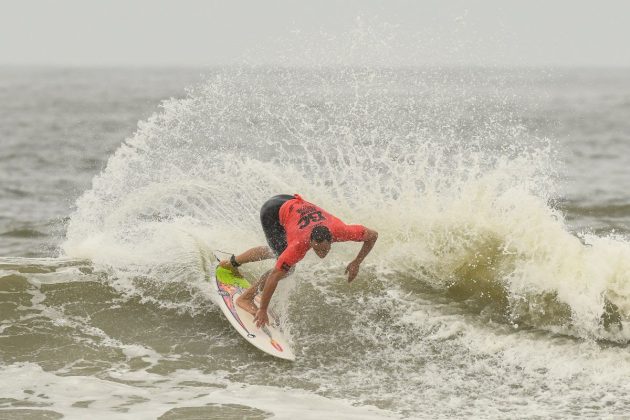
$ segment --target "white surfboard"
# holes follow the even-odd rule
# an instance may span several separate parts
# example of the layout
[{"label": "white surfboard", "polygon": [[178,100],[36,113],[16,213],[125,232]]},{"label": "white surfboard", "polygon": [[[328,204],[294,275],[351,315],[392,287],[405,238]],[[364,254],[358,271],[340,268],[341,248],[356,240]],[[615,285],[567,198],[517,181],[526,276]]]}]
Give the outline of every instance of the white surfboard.
[{"label": "white surfboard", "polygon": [[214,275],[210,279],[211,287],[215,300],[230,323],[248,342],[257,348],[269,354],[282,359],[294,361],[295,356],[288,342],[282,333],[278,319],[272,311],[268,311],[269,319],[269,324],[262,328],[255,327],[254,316],[236,305],[235,300],[251,285],[245,278],[236,276],[229,270],[217,266]]}]

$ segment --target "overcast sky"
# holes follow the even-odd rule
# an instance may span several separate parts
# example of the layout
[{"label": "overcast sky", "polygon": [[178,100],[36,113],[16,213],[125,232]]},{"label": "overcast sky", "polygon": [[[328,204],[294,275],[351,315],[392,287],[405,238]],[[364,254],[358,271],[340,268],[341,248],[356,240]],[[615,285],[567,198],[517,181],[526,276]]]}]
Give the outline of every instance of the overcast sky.
[{"label": "overcast sky", "polygon": [[302,65],[312,63],[348,64],[375,61],[381,64],[446,64],[562,66],[630,66],[630,0],[530,0],[524,1],[496,0],[332,1],[326,0],[292,1],[262,0],[246,1],[172,0],[0,0],[0,65],[129,66],[191,66],[242,63],[277,63]]}]

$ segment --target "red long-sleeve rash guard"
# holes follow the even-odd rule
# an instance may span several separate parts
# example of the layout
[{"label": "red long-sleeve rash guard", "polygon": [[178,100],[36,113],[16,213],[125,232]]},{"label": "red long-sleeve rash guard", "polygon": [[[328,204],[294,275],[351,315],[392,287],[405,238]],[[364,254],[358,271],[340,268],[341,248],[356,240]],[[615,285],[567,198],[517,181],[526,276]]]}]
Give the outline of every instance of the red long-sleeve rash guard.
[{"label": "red long-sleeve rash guard", "polygon": [[319,225],[326,226],[332,234],[332,242],[354,241],[359,242],[365,241],[366,229],[363,225],[346,225],[339,219],[317,206],[302,199],[299,195],[295,193],[295,198],[288,201],[281,206],[279,213],[279,219],[286,232],[287,240],[287,248],[279,257],[275,267],[280,270],[288,271],[298,262],[303,259],[310,247],[310,236],[313,228]]}]

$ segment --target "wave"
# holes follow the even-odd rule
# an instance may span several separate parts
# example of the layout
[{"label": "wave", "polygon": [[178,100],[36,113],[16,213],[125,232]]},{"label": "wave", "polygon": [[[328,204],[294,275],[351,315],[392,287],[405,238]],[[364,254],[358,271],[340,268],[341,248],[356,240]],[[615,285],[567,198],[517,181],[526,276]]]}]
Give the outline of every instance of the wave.
[{"label": "wave", "polygon": [[0,236],[16,238],[30,238],[45,237],[48,235],[36,229],[27,227],[21,228],[16,228],[8,230],[4,232],[0,233]]},{"label": "wave", "polygon": [[[378,279],[393,279],[406,289],[432,290],[487,312],[517,328],[531,327],[578,336],[627,341],[624,326],[630,313],[630,291],[628,285],[630,246],[624,238],[615,236],[577,235],[569,231],[562,212],[550,204],[556,197],[557,161],[551,140],[537,137],[519,118],[520,103],[510,87],[509,76],[481,70],[339,68],[334,69],[240,68],[217,70],[202,85],[190,89],[186,98],[163,101],[162,111],[139,125],[136,133],[111,156],[105,169],[78,201],[69,222],[63,252],[68,257],[92,260],[97,269],[108,271],[118,288],[189,310],[196,304],[171,298],[180,290],[203,290],[203,258],[212,248],[235,252],[265,242],[258,221],[259,206],[271,195],[298,192],[350,223],[361,223],[379,231],[379,243],[366,263],[366,269]],[[323,262],[326,270],[334,270],[354,252],[350,244],[336,244],[335,255]],[[300,266],[297,278],[313,278],[323,267],[309,260]],[[148,290],[171,290],[169,295]]]}]

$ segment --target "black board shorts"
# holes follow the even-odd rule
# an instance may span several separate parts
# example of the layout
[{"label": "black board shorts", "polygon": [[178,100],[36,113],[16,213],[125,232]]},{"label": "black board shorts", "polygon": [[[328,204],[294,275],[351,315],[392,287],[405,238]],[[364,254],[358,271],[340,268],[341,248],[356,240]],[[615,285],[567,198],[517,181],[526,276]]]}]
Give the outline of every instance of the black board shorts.
[{"label": "black board shorts", "polygon": [[265,202],[261,208],[260,214],[261,224],[269,246],[278,258],[286,248],[287,244],[286,232],[279,219],[279,212],[282,205],[286,202],[295,198],[293,195],[281,194],[283,195],[276,195]]}]

